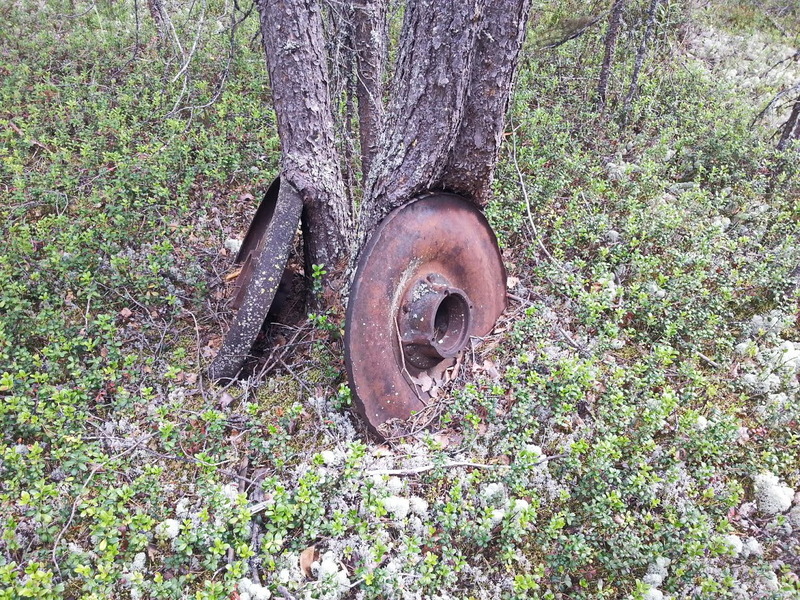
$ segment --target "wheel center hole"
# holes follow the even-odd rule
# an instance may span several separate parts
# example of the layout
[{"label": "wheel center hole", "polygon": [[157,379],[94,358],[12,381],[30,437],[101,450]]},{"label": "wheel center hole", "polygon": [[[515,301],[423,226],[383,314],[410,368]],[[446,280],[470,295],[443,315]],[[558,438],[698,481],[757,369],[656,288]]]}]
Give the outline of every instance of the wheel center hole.
[{"label": "wheel center hole", "polygon": [[444,352],[459,351],[464,342],[467,330],[469,307],[465,298],[458,293],[449,293],[442,299],[437,308],[434,319],[434,338],[432,342]]}]

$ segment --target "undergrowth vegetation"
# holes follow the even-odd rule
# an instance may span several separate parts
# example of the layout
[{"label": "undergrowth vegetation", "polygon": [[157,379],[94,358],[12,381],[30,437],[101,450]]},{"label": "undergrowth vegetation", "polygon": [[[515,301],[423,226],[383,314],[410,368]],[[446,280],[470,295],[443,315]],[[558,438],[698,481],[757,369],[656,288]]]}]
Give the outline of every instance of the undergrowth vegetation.
[{"label": "undergrowth vegetation", "polygon": [[647,3],[632,2],[630,30],[620,42],[606,113],[599,114],[593,96],[602,49],[602,23],[556,48],[546,49],[587,7],[575,2],[536,2],[489,214],[509,271],[509,308],[490,337],[475,341],[428,428],[381,445],[371,441],[350,409],[336,315],[320,315],[279,341],[291,351],[268,351],[262,372],[229,387],[214,386],[201,375],[219,344],[225,316],[220,281],[232,264],[227,240],[242,236],[257,199],[277,171],[279,149],[255,16],[221,2],[167,3],[175,27],[160,37],[143,3],[16,2],[0,7],[0,400],[0,598],[649,598],[800,598],[800,329],[800,192],[798,147],[777,153],[769,126],[752,120],[779,89],[753,84],[746,99],[731,78],[691,50],[709,27],[795,46],[800,32],[797,11],[774,3],[718,2],[694,11],[665,2],[630,114],[621,114]]}]

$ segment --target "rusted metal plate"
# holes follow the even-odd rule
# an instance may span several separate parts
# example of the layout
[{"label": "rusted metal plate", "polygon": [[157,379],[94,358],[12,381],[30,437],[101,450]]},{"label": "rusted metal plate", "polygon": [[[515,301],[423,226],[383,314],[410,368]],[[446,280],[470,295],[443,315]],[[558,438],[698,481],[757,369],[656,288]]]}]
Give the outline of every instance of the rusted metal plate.
[{"label": "rusted metal plate", "polygon": [[262,251],[267,238],[266,232],[275,212],[278,200],[280,185],[280,179],[276,178],[270,185],[253,218],[235,260],[235,264],[242,266],[234,285],[234,299],[231,307],[238,310],[243,303],[246,289],[252,277],[257,256]]},{"label": "rusted metal plate", "polygon": [[269,311],[282,277],[300,219],[302,208],[302,200],[298,192],[290,184],[282,184],[277,178],[270,187],[256,213],[237,257],[237,262],[243,263],[236,284],[238,288],[234,302],[236,313],[219,352],[207,372],[212,379],[230,379],[236,376],[250,353],[251,348]]},{"label": "rusted metal plate", "polygon": [[425,196],[395,210],[381,222],[362,251],[349,299],[345,332],[345,362],[357,410],[377,434],[382,423],[392,419],[406,420],[433,401],[411,379],[431,371],[463,349],[470,336],[483,336],[489,333],[506,306],[506,274],[494,234],[482,213],[472,204],[459,196],[441,193]]}]

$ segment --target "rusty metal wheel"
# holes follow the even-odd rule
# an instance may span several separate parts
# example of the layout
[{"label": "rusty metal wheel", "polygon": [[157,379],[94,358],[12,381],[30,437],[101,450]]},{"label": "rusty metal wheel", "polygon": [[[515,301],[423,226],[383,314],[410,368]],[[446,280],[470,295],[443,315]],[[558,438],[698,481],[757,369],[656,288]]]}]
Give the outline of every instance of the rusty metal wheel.
[{"label": "rusty metal wheel", "polygon": [[236,279],[232,306],[236,311],[230,328],[218,353],[208,371],[211,379],[232,379],[238,374],[250,353],[253,344],[269,311],[286,265],[294,237],[301,218],[302,200],[298,192],[290,184],[282,184],[278,178],[270,186],[251,223],[235,262],[242,267]]},{"label": "rusty metal wheel", "polygon": [[463,351],[471,336],[484,336],[490,332],[506,304],[506,274],[494,234],[482,213],[471,203],[457,195],[438,193],[420,198],[393,211],[379,225],[362,251],[349,297],[345,333],[345,361],[356,408],[374,432],[382,435],[380,426],[392,419],[406,420],[426,407],[433,400],[417,383],[422,375],[430,373]]}]

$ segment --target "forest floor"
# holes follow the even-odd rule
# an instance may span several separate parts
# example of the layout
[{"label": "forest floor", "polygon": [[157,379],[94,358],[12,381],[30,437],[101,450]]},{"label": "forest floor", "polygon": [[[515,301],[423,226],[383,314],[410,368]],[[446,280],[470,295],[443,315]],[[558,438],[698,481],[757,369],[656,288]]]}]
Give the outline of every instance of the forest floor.
[{"label": "forest floor", "polygon": [[226,286],[235,246],[278,167],[279,147],[255,16],[224,2],[164,2],[174,26],[162,40],[141,4],[14,0],[0,7],[0,465],[0,600],[19,598],[360,598],[800,598],[800,147],[776,152],[774,132],[787,116],[787,103],[770,100],[799,82],[800,13],[788,3],[717,0],[689,8],[665,2],[636,96],[625,116],[624,100],[648,2],[630,2],[612,76],[608,111],[599,114],[594,99],[605,21],[560,46],[545,48],[591,17],[581,2],[536,1],[488,216],[498,236],[509,276],[509,306],[492,334],[473,343],[440,392],[439,412],[426,429],[380,444],[370,437],[353,411],[344,373],[340,314],[317,314],[295,326],[274,327],[249,376],[223,387],[203,377],[227,327]]}]

